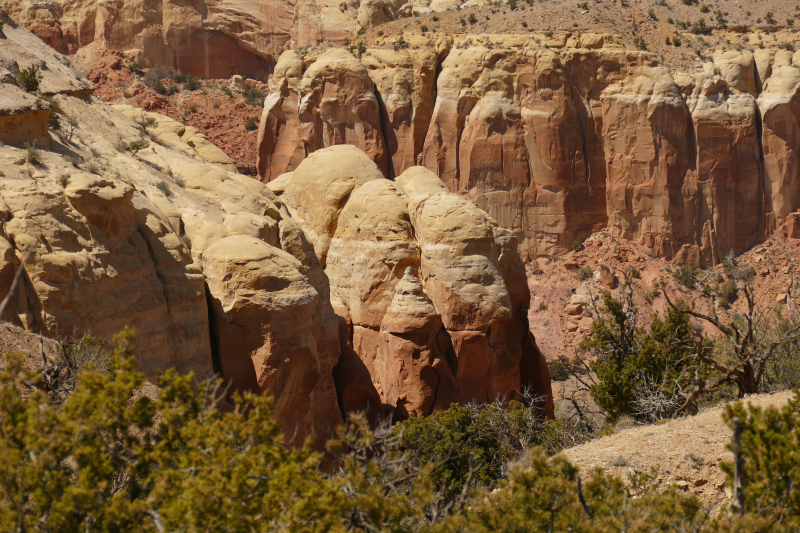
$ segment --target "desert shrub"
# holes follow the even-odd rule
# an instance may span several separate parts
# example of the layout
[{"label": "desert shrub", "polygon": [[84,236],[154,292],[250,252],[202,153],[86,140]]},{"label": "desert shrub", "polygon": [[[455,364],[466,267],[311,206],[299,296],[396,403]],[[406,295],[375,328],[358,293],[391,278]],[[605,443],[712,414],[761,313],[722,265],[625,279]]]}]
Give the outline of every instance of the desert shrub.
[{"label": "desert shrub", "polygon": [[58,181],[62,188],[66,188],[68,185],[70,181],[71,177],[69,174],[63,174],[59,176]]},{"label": "desert shrub", "polygon": [[[762,390],[768,391],[785,390],[790,390],[800,386],[800,340],[795,339],[776,347],[767,363],[763,378]],[[781,309],[774,309],[765,319],[759,328],[759,334],[763,335],[766,343],[775,342],[794,330],[797,324],[797,318]]]},{"label": "desert shrub", "polygon": [[569,378],[569,374],[567,369],[565,365],[560,361],[554,361],[548,364],[550,376],[552,381],[565,381]]},{"label": "desert shrub", "polygon": [[538,399],[523,395],[528,405],[518,401],[503,402],[499,400],[488,404],[451,405],[447,410],[441,411],[424,418],[410,418],[398,424],[396,430],[403,448],[410,451],[420,465],[438,465],[431,471],[431,478],[438,491],[460,493],[465,485],[495,487],[498,481],[506,475],[508,462],[536,443],[544,423],[542,411],[534,405]]},{"label": "desert shrub", "polygon": [[128,65],[128,70],[132,73],[138,75],[144,75],[144,72],[141,66],[138,62],[133,62]]},{"label": "desert shrub", "polygon": [[672,274],[673,278],[680,284],[687,288],[691,289],[695,287],[698,282],[698,270],[690,266],[681,266],[674,270]]},{"label": "desert shrub", "polygon": [[165,95],[168,94],[167,88],[160,79],[156,79],[151,81],[149,85],[153,90],[159,94]]},{"label": "desert shrub", "polygon": [[173,74],[172,79],[175,83],[185,84],[194,78],[195,79],[197,78],[189,73],[185,73],[178,70]]},{"label": "desert shrub", "polygon": [[161,181],[156,184],[156,188],[163,194],[168,198],[173,196],[174,194],[171,190],[169,186],[166,182]]},{"label": "desert shrub", "polygon": [[194,91],[200,88],[201,84],[200,79],[196,76],[190,74],[186,74],[185,80],[183,83],[183,88],[188,91]]},{"label": "desert shrub", "polygon": [[94,174],[98,174],[100,173],[100,169],[98,165],[97,164],[93,162],[89,162],[87,166],[86,167],[86,171],[91,173]]},{"label": "desert shrub", "polygon": [[545,311],[548,309],[548,305],[544,302],[541,302],[538,307],[538,310],[541,311]]},{"label": "desert shrub", "polygon": [[689,384],[691,369],[682,361],[696,349],[688,316],[669,308],[665,315],[654,314],[649,329],[640,327],[638,313],[632,298],[632,286],[624,286],[622,298],[617,299],[608,291],[603,292],[602,305],[589,333],[580,343],[580,347],[594,358],[588,365],[596,375],[596,382],[590,388],[591,397],[612,421],[625,414],[641,421],[654,421],[671,416],[682,404],[679,393],[681,389]]},{"label": "desert shrub", "polygon": [[[596,469],[583,475],[562,455],[549,458],[541,447],[523,453],[508,472],[508,478],[473,491],[438,491],[430,474],[444,467],[458,473],[454,464],[440,461],[455,447],[471,455],[536,443],[544,433],[568,432],[560,422],[547,422],[531,433],[540,419],[530,418],[524,406],[493,404],[479,408],[447,409],[447,420],[431,417],[416,421],[416,435],[430,461],[400,443],[407,432],[381,423],[373,430],[363,417],[351,416],[326,447],[326,456],[305,446],[288,447],[270,396],[243,393],[230,396],[231,409],[219,409],[221,382],[200,382],[169,369],[158,380],[156,395],[140,394],[146,379],[137,369],[133,332],[127,329],[113,339],[114,352],[105,357],[105,347],[94,339],[83,339],[70,347],[68,358],[81,358],[73,388],[63,402],[54,402],[37,377],[25,371],[21,354],[7,354],[0,369],[0,524],[4,531],[88,531],[108,533],[295,531],[299,532],[474,532],[571,531],[591,533],[610,531],[690,531],[701,533],[732,531],[796,532],[800,507],[796,487],[800,480],[800,462],[797,457],[799,398],[783,408],[763,411],[738,405],[727,407],[726,421],[736,415],[742,422],[742,446],[745,459],[745,515],[725,513],[710,521],[696,497],[658,486],[655,473],[632,473],[627,482]],[[426,429],[450,439],[451,445],[437,447],[434,439],[421,434]],[[334,463],[333,472],[319,466]],[[731,476],[730,464],[722,468]]]},{"label": "desert shrub", "polygon": [[711,33],[711,28],[707,24],[704,18],[701,18],[693,24],[692,23],[691,29],[691,33],[698,35],[707,35]]},{"label": "desert shrub", "polygon": [[185,180],[179,177],[175,176],[174,175],[173,180],[177,186],[181,188],[185,188],[186,184]]},{"label": "desert shrub", "polygon": [[155,127],[158,123],[157,119],[154,117],[146,114],[142,112],[139,117],[136,121],[140,126],[145,131],[150,128]]},{"label": "desert shrub", "polygon": [[233,95],[231,90],[229,86],[225,85],[220,85],[219,87],[220,91],[227,95],[227,96],[232,97]]},{"label": "desert shrub", "polygon": [[17,81],[20,87],[30,93],[38,92],[42,76],[37,65],[33,65],[25,69],[21,69],[17,70],[16,75]]},{"label": "desert shrub", "polygon": [[589,280],[593,275],[593,270],[590,266],[586,265],[582,265],[575,270],[576,277],[581,281]]},{"label": "desert shrub", "polygon": [[549,459],[538,449],[531,454],[527,467],[513,470],[509,480],[501,484],[501,490],[474,499],[463,513],[453,516],[439,531],[468,531],[477,533],[546,532],[580,532],[635,531],[700,531],[707,518],[697,498],[680,494],[674,487],[662,492],[655,481],[656,473],[646,473],[633,476],[629,485],[617,478],[603,474],[599,468],[593,470],[582,484],[577,470],[562,455]]},{"label": "desert shrub", "polygon": [[736,282],[733,280],[728,280],[719,284],[715,288],[718,299],[719,306],[727,310],[738,298],[738,288]]},{"label": "desert shrub", "polygon": [[571,248],[573,251],[577,251],[582,250],[584,246],[584,240],[578,237],[574,239],[572,243]]},{"label": "desert shrub", "polygon": [[149,141],[143,138],[142,138],[128,142],[128,149],[135,154],[139,151],[145,149],[149,147]]},{"label": "desert shrub", "polygon": [[[401,35],[397,37],[392,46],[394,51],[398,51],[402,49],[408,48],[409,45],[402,35]],[[463,25],[463,18],[462,18],[461,21]]]},{"label": "desert shrub", "polygon": [[25,158],[29,164],[39,166],[43,165],[43,161],[41,151],[37,148],[35,144],[30,142],[24,142],[25,154]]},{"label": "desert shrub", "polygon": [[246,104],[252,107],[263,107],[265,95],[263,91],[254,86],[248,86],[247,92],[245,94],[245,100]]},{"label": "desert shrub", "polygon": [[128,143],[122,139],[118,139],[118,140],[115,144],[115,149],[119,152],[125,152],[129,150],[130,149]]},{"label": "desert shrub", "polygon": [[[33,389],[25,400],[18,389],[30,390],[21,357],[12,355],[0,373],[0,523],[21,530],[120,532],[178,530],[197,532],[210,530],[247,531],[258,525],[270,529],[285,527],[294,531],[320,531],[333,529],[339,522],[345,495],[317,469],[321,457],[307,449],[294,450],[283,445],[283,433],[273,417],[272,399],[265,397],[239,396],[234,402],[241,407],[223,415],[217,410],[213,384],[195,383],[193,376],[177,376],[173,370],[161,377],[159,396],[155,401],[137,392],[145,379],[136,367],[131,331],[125,331],[115,339],[116,349],[105,372],[90,364],[78,377],[77,386],[60,408],[53,405],[44,392]],[[219,478],[231,484],[219,499]]]},{"label": "desert shrub", "polygon": [[61,128],[61,122],[59,116],[55,112],[51,112],[48,118],[48,125],[51,130],[55,131],[59,131]]},{"label": "desert shrub", "polygon": [[[741,440],[744,463],[743,479],[744,483],[744,515],[740,520],[760,524],[759,531],[796,531],[800,526],[800,500],[796,488],[800,480],[800,460],[797,443],[800,438],[800,394],[795,390],[795,396],[788,404],[779,409],[772,407],[763,410],[751,405],[746,407],[740,402],[726,406],[724,419],[730,426],[735,416],[741,424]],[[734,464],[723,462],[720,467],[731,479],[734,475]]]},{"label": "desert shrub", "polygon": [[258,120],[256,117],[250,117],[246,119],[244,127],[246,131],[252,131],[258,129],[259,125]]},{"label": "desert shrub", "polygon": [[424,24],[423,23],[420,27],[420,31],[423,33],[429,32],[428,31],[428,26]]},{"label": "desert shrub", "polygon": [[152,85],[156,80],[161,81],[165,79],[172,79],[175,75],[176,72],[174,68],[168,67],[157,66],[148,70],[144,77],[144,81],[147,85],[152,87]]},{"label": "desert shrub", "polygon": [[470,13],[467,19],[467,21],[470,23],[468,24],[474,25],[477,21],[477,19],[474,13]]}]

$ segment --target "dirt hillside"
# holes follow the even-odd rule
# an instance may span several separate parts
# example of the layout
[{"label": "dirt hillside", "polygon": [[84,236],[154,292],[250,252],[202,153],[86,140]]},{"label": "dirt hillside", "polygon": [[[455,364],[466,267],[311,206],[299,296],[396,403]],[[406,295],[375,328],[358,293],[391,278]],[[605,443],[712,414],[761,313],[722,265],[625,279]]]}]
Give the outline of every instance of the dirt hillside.
[{"label": "dirt hillside", "polygon": [[[731,437],[731,429],[722,421],[723,405],[693,417],[678,419],[661,424],[631,428],[567,450],[564,454],[586,474],[596,467],[626,479],[633,472],[648,472],[653,467],[659,468],[659,479],[663,485],[676,485],[679,489],[696,494],[704,503],[707,510],[716,511],[728,502],[730,491],[725,485],[725,476],[719,468],[720,461],[732,461],[732,453],[726,449]],[[784,406],[793,395],[790,391],[750,396],[744,401],[763,408]]]}]

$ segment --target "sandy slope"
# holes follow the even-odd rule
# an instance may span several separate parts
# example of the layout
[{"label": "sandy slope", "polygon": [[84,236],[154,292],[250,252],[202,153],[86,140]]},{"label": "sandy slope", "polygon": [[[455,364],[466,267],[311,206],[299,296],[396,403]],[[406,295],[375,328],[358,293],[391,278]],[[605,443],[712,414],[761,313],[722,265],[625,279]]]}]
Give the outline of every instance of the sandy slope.
[{"label": "sandy slope", "polygon": [[[723,405],[693,417],[679,419],[662,424],[631,428],[568,450],[564,454],[585,473],[596,467],[601,467],[604,471],[626,478],[633,471],[647,472],[654,466],[660,469],[660,479],[663,484],[675,484],[681,489],[695,494],[705,503],[708,510],[717,510],[729,501],[725,485],[725,476],[718,467],[721,461],[732,461],[732,455],[726,448],[731,438],[731,430],[722,420]],[[790,390],[776,393],[750,396],[745,401],[764,408],[771,406],[782,406],[794,395]]]}]

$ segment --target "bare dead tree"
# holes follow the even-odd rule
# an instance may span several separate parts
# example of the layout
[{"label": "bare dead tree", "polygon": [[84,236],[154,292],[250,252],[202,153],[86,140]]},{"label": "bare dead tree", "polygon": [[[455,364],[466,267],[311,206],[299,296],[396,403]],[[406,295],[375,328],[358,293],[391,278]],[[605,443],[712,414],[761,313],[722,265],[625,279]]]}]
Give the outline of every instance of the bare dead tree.
[{"label": "bare dead tree", "polygon": [[733,434],[734,472],[733,488],[734,496],[734,510],[740,515],[744,514],[744,485],[743,481],[744,463],[744,459],[741,438],[742,429],[739,417],[733,417],[731,421],[732,423]]},{"label": "bare dead tree", "polygon": [[[695,349],[692,357],[702,365],[695,368],[694,387],[681,393],[684,403],[682,409],[690,409],[702,395],[717,392],[722,384],[731,383],[737,387],[739,397],[760,391],[768,363],[779,347],[800,339],[800,322],[795,321],[778,335],[768,335],[770,310],[757,305],[752,279],[754,271],[746,267],[739,267],[730,272],[728,284],[735,283],[736,296],[741,302],[739,312],[723,319],[717,312],[719,293],[717,288],[701,280],[697,281],[694,288],[700,288],[700,294],[687,303],[681,299],[673,300],[666,291],[662,291],[670,308],[712,326],[728,343],[732,357],[721,358],[720,350],[702,336],[700,332],[695,331]],[[702,366],[715,371],[716,375],[709,379],[701,378],[700,371]],[[698,301],[705,301],[710,311],[704,312],[697,305]],[[786,297],[791,299],[791,293]]]},{"label": "bare dead tree", "polygon": [[637,388],[633,406],[635,419],[650,423],[654,423],[669,418],[682,407],[684,402],[681,396],[682,390],[679,381],[668,382],[666,378],[658,380],[652,380],[647,376],[643,376],[642,385]]},{"label": "bare dead tree", "polygon": [[0,317],[2,317],[11,299],[16,292],[17,287],[20,281],[25,265],[30,258],[33,252],[33,248],[30,248],[25,254],[16,272],[8,293],[4,299],[0,303]]}]

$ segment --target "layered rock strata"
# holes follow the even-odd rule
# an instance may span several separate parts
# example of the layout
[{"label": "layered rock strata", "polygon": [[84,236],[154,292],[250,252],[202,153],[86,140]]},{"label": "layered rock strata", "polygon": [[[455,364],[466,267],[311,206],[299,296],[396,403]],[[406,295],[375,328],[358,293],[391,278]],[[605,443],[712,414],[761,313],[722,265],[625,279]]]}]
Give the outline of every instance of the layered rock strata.
[{"label": "layered rock strata", "polygon": [[84,97],[94,92],[94,85],[76,75],[69,67],[69,61],[62,56],[52,53],[52,49],[25,29],[18,26],[12,19],[5,17],[0,12],[0,20],[4,21],[2,41],[3,52],[0,56],[0,83],[4,84],[4,89],[0,94],[0,142],[9,143],[31,142],[41,146],[49,146],[48,125],[51,111],[49,105],[36,95],[30,94],[21,88],[17,79],[17,73],[21,70],[27,70],[34,66],[37,70],[39,82],[39,95],[63,94]]},{"label": "layered rock strata", "polygon": [[[574,242],[604,228],[613,235],[646,245],[653,253],[676,262],[701,266],[713,264],[729,253],[738,254],[773,234],[786,232],[800,208],[798,196],[796,116],[797,59],[788,51],[717,51],[697,72],[673,73],[652,53],[627,50],[613,35],[566,34],[551,36],[482,35],[450,41],[420,43],[411,50],[367,50],[361,57],[378,95],[390,178],[419,163],[439,176],[448,189],[467,197],[517,236],[524,257],[547,256],[570,250]],[[303,120],[286,120],[261,138],[260,153],[280,154],[285,141],[303,135]],[[259,170],[263,182],[299,165],[303,150],[296,150],[292,159],[265,159]],[[317,76],[313,53],[300,62],[287,53],[278,65],[293,65],[295,79]],[[342,75],[353,80],[363,80],[361,68],[351,62],[352,70]],[[266,111],[261,128],[277,123]],[[267,98],[268,103],[281,94],[276,88]]]}]

